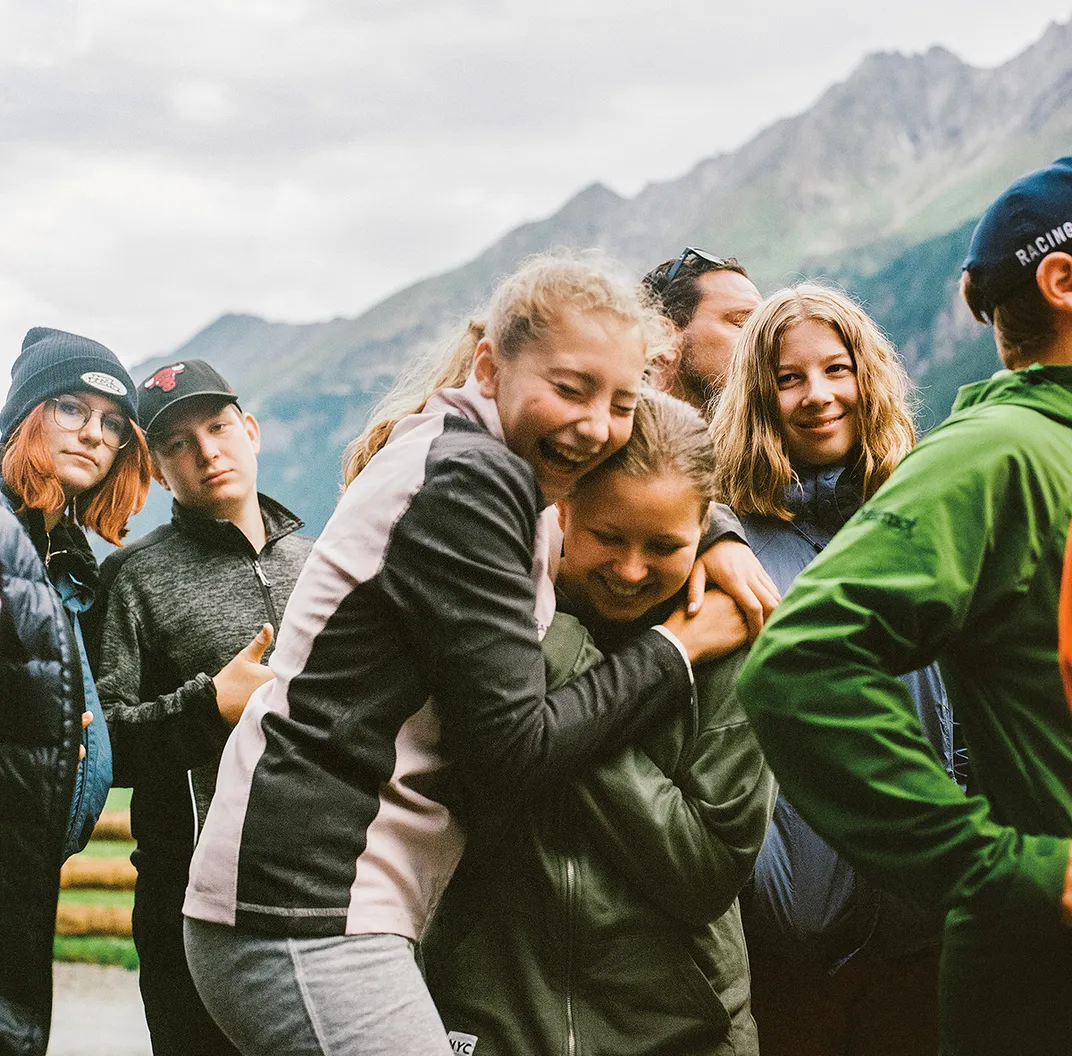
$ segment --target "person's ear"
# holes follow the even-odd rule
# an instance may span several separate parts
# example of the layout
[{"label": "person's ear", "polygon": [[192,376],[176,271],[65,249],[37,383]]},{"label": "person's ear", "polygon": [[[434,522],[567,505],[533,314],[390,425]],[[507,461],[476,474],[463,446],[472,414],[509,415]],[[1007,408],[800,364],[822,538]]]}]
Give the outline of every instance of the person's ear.
[{"label": "person's ear", "polygon": [[684,332],[675,326],[675,342],[663,350],[655,359],[650,369],[650,377],[652,385],[661,391],[668,392],[672,389],[681,358],[682,345],[684,340]]},{"label": "person's ear", "polygon": [[474,354],[473,370],[481,395],[493,399],[497,396],[498,366],[495,360],[493,348],[490,341],[484,337],[478,344]]},{"label": "person's ear", "polygon": [[261,443],[259,425],[253,415],[245,412],[242,416],[244,428],[250,441],[255,455],[260,453]]},{"label": "person's ear", "polygon": [[1044,298],[1050,306],[1056,310],[1072,314],[1072,255],[1064,252],[1053,252],[1044,257],[1040,262],[1036,271],[1036,283]]},{"label": "person's ear", "polygon": [[166,492],[171,490],[157,462],[156,458],[150,455],[150,471],[153,478]]}]

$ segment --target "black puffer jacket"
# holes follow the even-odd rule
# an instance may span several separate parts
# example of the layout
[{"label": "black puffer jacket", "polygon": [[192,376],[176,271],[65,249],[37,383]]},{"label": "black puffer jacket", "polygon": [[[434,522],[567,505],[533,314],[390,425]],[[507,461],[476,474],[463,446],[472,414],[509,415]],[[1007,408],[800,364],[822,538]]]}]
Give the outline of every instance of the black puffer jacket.
[{"label": "black puffer jacket", "polygon": [[52,947],[62,854],[73,794],[81,733],[82,690],[79,657],[65,613],[33,544],[5,498],[0,495],[0,1055],[41,1056],[48,1042],[52,997]]}]

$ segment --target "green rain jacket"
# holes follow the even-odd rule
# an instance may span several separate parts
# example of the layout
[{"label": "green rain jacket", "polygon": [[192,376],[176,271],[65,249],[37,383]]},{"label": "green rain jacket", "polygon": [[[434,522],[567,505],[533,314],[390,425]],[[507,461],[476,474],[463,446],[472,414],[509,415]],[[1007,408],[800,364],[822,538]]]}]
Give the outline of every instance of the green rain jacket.
[{"label": "green rain jacket", "polygon": [[[691,712],[653,727],[636,743],[522,818],[508,835],[481,846],[476,825],[461,862],[421,944],[428,984],[456,1050],[487,1056],[636,1056],[661,1052],[678,1056],[754,1056],[758,1046],[750,1010],[748,968],[737,898],[762,843],[776,795],[774,781],[733,691],[744,653],[696,668],[697,692]],[[550,686],[561,684],[600,660],[598,651],[577,619],[559,612],[543,642]]]},{"label": "green rain jacket", "polygon": [[[1072,366],[1034,367],[963,388],[950,418],[926,437],[796,582],[753,648],[740,679],[738,690],[783,789],[811,825],[871,877],[954,911],[948,922],[987,919],[1045,928],[1057,927],[1072,825],[1072,719],[1064,699],[1057,659],[1057,609],[1062,559],[1072,508]],[[967,796],[950,780],[924,737],[907,689],[894,677],[936,659],[966,740],[971,766],[982,795]]]}]

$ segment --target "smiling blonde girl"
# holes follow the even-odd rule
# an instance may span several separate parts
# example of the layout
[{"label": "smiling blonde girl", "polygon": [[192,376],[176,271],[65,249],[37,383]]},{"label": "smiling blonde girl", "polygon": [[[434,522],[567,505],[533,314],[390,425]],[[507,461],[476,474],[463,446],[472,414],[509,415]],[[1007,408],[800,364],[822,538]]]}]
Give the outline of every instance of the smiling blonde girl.
[{"label": "smiling blonde girl", "polygon": [[[716,490],[740,514],[756,553],[782,593],[886,479],[914,442],[908,379],[892,346],[857,304],[841,292],[809,283],[774,293],[758,308],[741,333],[714,423],[720,457],[716,472]],[[940,921],[874,889],[808,827],[782,795],[757,864],[751,892],[742,899],[753,979],[753,1007],[764,1056],[841,1056],[850,1052],[923,1056],[937,1052],[937,977]],[[931,667],[904,676],[926,733],[948,770],[952,771],[952,715],[936,669]]]},{"label": "smiling blonde girl", "polygon": [[[748,968],[737,898],[752,869],[774,804],[774,782],[734,695],[734,681],[745,651],[740,649],[723,660],[696,666],[696,694],[689,710],[661,721],[576,784],[564,785],[498,844],[476,843],[468,849],[423,946],[430,988],[454,1040],[488,1056],[567,1052],[580,1056],[673,1053],[677,1056],[753,1055],[759,1050],[749,1008]],[[600,659],[596,647],[610,651],[635,638],[676,604],[696,554],[711,500],[714,451],[704,420],[693,407],[662,393],[646,392],[637,405],[633,434],[624,448],[583,479],[559,505],[565,540],[558,584],[562,608],[544,641],[549,681],[559,683]],[[743,623],[730,607],[724,619],[736,645],[745,643]]]},{"label": "smiling blonde girl", "polygon": [[468,827],[477,826],[482,804],[506,811],[521,798],[552,787],[659,716],[679,712],[689,701],[690,663],[723,646],[715,612],[687,621],[679,613],[559,690],[547,689],[539,640],[555,612],[550,562],[554,501],[626,442],[647,361],[660,350],[666,328],[631,285],[579,259],[539,258],[505,280],[492,299],[486,322],[469,326],[445,362],[377,422],[355,447],[347,469],[348,489],[314,548],[287,607],[271,666],[276,679],[254,694],[224,752],[216,794],[194,857],[185,907],[187,951],[193,977],[210,1012],[243,1053],[450,1053],[450,1048],[411,952],[459,859]]}]

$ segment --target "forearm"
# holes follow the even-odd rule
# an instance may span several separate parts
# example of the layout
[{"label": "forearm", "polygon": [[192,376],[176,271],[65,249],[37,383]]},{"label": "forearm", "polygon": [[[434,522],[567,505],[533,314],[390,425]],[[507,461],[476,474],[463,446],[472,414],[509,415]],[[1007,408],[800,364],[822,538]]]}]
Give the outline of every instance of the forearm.
[{"label": "forearm", "polygon": [[230,730],[219,715],[213,679],[205,672],[180,681],[179,667],[172,655],[159,645],[162,639],[151,609],[125,576],[116,581],[105,575],[107,589],[94,609],[91,629],[97,689],[112,740],[114,785],[127,788],[151,779],[161,766],[187,770],[217,759]]},{"label": "forearm", "polygon": [[[219,715],[213,683],[209,675],[199,674],[171,692],[143,702],[128,696],[102,695],[102,703],[112,740],[113,758],[113,784],[122,787],[133,786],[152,778],[154,772],[161,766],[188,770],[212,761],[219,755],[230,731]],[[114,680],[109,680],[104,687],[114,694]]]},{"label": "forearm", "polygon": [[443,740],[468,760],[467,770],[479,774],[479,780],[514,792],[552,787],[610,754],[657,717],[678,714],[688,706],[690,687],[688,668],[673,644],[656,631],[646,631],[640,638],[557,689],[546,693],[542,679],[504,682],[500,665],[486,669],[479,697],[438,701],[450,721]]},{"label": "forearm", "polygon": [[1013,912],[1056,919],[1063,886],[1068,840],[1023,834],[993,821],[986,799],[966,796],[948,776],[923,736],[908,691],[896,677],[883,671],[883,659],[860,644],[861,639],[881,640],[882,634],[873,627],[865,636],[852,622],[851,609],[816,603],[812,596],[805,627],[795,626],[794,605],[759,638],[737,687],[757,735],[787,797],[814,828],[853,863],[880,883],[896,885],[910,895],[948,906],[970,901],[996,912]]},{"label": "forearm", "polygon": [[420,646],[420,661],[439,711],[444,747],[461,765],[463,779],[511,794],[556,783],[608,754],[657,715],[672,714],[688,705],[690,668],[672,642],[650,629],[604,663],[550,692],[534,616],[538,597],[533,577],[533,509],[518,501],[522,480],[511,487],[509,473],[518,473],[512,462],[500,467],[474,459],[451,462],[414,498],[407,513],[393,528],[390,550],[378,576],[379,585],[404,622],[407,638]]}]

